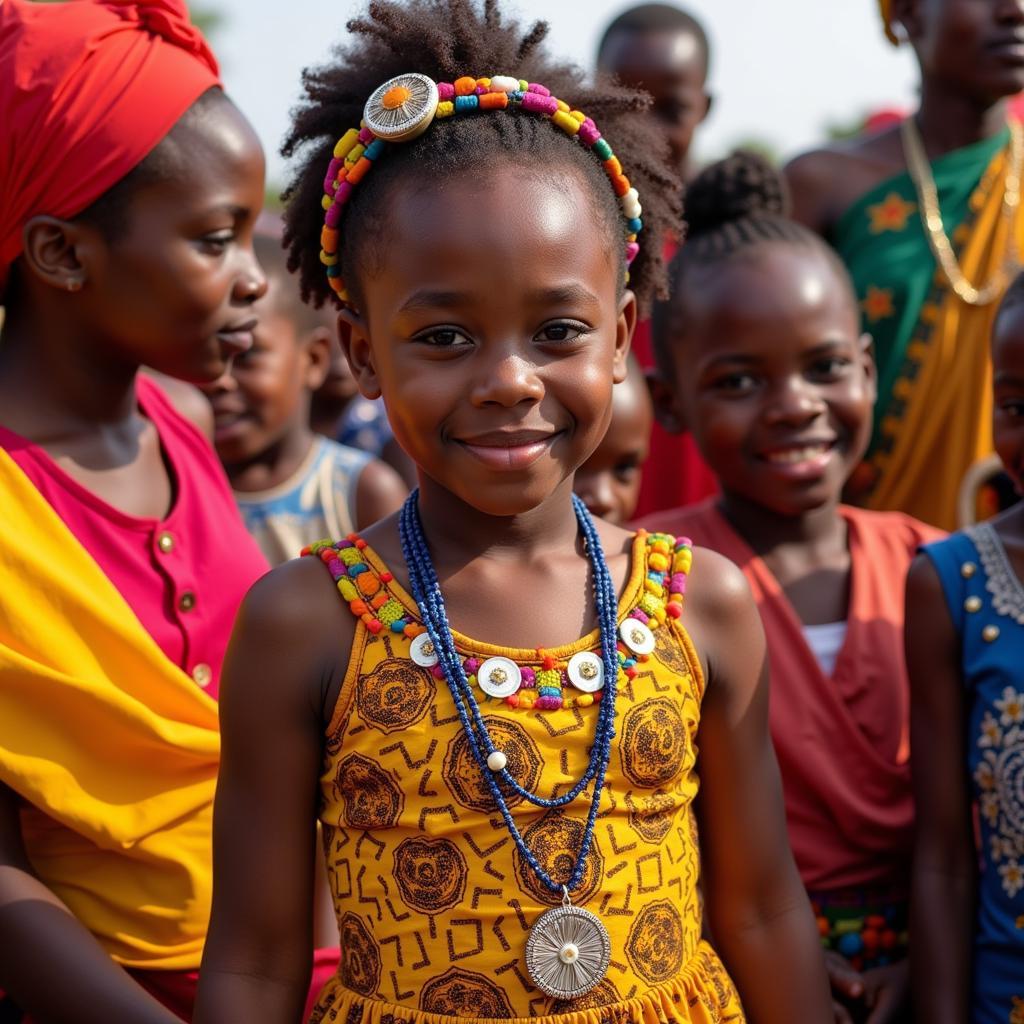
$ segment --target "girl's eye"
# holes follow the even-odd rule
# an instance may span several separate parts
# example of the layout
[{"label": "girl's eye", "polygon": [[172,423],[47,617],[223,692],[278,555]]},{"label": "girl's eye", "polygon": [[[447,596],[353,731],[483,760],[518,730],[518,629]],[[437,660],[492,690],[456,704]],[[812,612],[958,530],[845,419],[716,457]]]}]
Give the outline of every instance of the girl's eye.
[{"label": "girl's eye", "polygon": [[199,242],[200,248],[205,252],[211,255],[221,255],[234,240],[234,234],[231,232],[221,232],[203,236]]},{"label": "girl's eye", "polygon": [[471,344],[471,340],[458,328],[445,327],[431,330],[416,336],[414,340],[439,348],[460,348]]},{"label": "girl's eye", "polygon": [[999,410],[1006,415],[1013,418],[1024,418],[1024,399],[1008,399],[999,404]]},{"label": "girl's eye", "polygon": [[716,390],[732,394],[746,393],[752,390],[756,385],[756,379],[749,373],[731,373],[718,378],[713,385]]},{"label": "girl's eye", "polygon": [[588,330],[583,324],[572,322],[556,322],[543,326],[534,339],[542,343],[563,343],[573,341]]},{"label": "girl's eye", "polygon": [[814,361],[809,370],[809,374],[812,379],[830,381],[838,379],[851,364],[851,360],[840,357],[828,357]]}]

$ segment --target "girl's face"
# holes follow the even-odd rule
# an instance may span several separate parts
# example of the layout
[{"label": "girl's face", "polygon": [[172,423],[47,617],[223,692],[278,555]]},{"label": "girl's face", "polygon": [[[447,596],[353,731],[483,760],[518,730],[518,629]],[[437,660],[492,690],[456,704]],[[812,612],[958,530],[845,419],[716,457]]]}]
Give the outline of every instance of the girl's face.
[{"label": "girl's face", "polygon": [[875,394],[873,366],[849,289],[821,253],[784,243],[766,245],[745,256],[717,264],[708,274],[688,282],[686,336],[675,341],[673,395],[677,413],[692,431],[703,455],[719,479],[724,491],[782,515],[797,516],[838,500],[846,478],[861,458],[868,442]]},{"label": "girl's face", "polygon": [[898,0],[893,11],[906,28],[916,51],[923,73],[953,85],[957,90],[982,102],[989,102],[1018,93],[1024,88],[1024,10],[1019,0]]},{"label": "girl's face", "polygon": [[999,316],[992,346],[994,399],[993,418],[993,431],[994,445],[1007,473],[1011,477],[1018,492],[1024,495],[1024,303],[1019,302]]},{"label": "girl's face", "polygon": [[179,122],[161,144],[158,159],[167,165],[167,173],[134,191],[126,208],[124,228],[110,240],[96,228],[86,228],[81,251],[87,279],[80,297],[85,328],[111,350],[115,357],[150,366],[168,375],[198,383],[214,380],[223,373],[231,356],[250,348],[256,320],[252,306],[267,286],[252,249],[252,230],[264,198],[264,162],[261,147],[249,124],[231,103],[225,101],[205,105],[202,111]]},{"label": "girl's face", "polygon": [[618,260],[611,247],[618,244],[594,210],[586,183],[573,172],[536,174],[523,165],[505,165],[436,187],[398,187],[391,193],[383,235],[368,244],[376,263],[359,279],[365,305],[358,316],[343,312],[340,325],[343,343],[364,396],[382,394],[396,438],[424,475],[471,506],[492,515],[515,515],[537,507],[576,470],[599,445],[610,420],[612,384],[622,379],[636,311],[632,294],[617,297]]}]

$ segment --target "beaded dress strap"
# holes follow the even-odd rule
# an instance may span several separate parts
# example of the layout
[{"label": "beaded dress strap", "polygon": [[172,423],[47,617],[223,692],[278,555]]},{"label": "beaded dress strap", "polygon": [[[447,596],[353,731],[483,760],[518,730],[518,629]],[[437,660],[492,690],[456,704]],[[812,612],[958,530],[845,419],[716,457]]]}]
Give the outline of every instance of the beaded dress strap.
[{"label": "beaded dress strap", "polygon": [[[619,669],[628,681],[636,677],[656,645],[655,632],[669,620],[681,618],[692,554],[691,540],[660,533],[644,534],[644,578],[637,597],[624,606],[616,646]],[[413,640],[427,630],[389,586],[394,579],[390,571],[376,571],[364,552],[368,545],[356,534],[350,534],[344,541],[319,541],[302,550],[304,556],[317,557],[326,565],[351,613],[374,635],[387,630]],[[601,691],[579,692],[580,680],[575,678],[571,659],[557,659],[542,647],[536,647],[532,658],[518,666],[504,665],[504,672],[513,674],[521,681],[515,691],[496,698],[516,709],[546,711],[590,706],[601,701]],[[480,687],[480,672],[494,660],[470,655],[461,659],[469,684]],[[431,669],[436,677],[443,678],[441,667],[435,664]]]},{"label": "beaded dress strap", "polygon": [[403,604],[391,591],[388,586],[393,580],[392,573],[385,571],[379,574],[368,564],[363,553],[368,544],[356,534],[350,534],[345,540],[337,541],[324,540],[313,543],[302,550],[301,555],[319,558],[328,568],[341,596],[352,612],[372,634],[378,634],[386,629],[413,639],[426,631],[423,625],[411,616]]}]

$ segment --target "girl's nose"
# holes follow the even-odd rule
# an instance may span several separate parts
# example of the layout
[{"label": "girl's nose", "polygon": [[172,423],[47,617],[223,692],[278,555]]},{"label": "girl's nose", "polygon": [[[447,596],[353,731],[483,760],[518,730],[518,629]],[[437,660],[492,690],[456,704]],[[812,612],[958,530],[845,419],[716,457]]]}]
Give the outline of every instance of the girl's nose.
[{"label": "girl's nose", "polygon": [[235,280],[234,293],[235,300],[246,304],[250,304],[263,297],[266,293],[268,285],[266,276],[254,253],[250,250],[243,254],[243,263]]},{"label": "girl's nose", "polygon": [[800,377],[789,379],[772,393],[766,415],[770,420],[783,422],[804,423],[815,418],[823,413],[827,407],[818,389]]},{"label": "girl's nose", "polygon": [[517,352],[507,351],[492,360],[480,361],[479,372],[471,390],[471,399],[475,405],[494,404],[510,408],[524,401],[535,403],[543,397],[544,389],[535,364]]}]

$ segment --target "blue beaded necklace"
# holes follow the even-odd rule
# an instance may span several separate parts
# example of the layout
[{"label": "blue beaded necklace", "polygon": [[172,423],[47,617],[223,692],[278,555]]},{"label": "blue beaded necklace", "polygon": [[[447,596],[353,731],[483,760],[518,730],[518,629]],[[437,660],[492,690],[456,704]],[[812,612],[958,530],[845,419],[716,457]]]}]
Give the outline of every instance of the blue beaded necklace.
[{"label": "blue beaded necklace", "polygon": [[[488,756],[497,752],[454,644],[443,597],[418,514],[418,488],[407,499],[400,514],[400,537],[412,591],[452,695],[456,709],[474,759],[521,856],[540,881],[553,892],[567,896],[580,884],[592,843],[596,819],[614,735],[615,702],[619,667],[617,653],[617,597],[594,523],[582,501],[573,494],[573,506],[592,566],[605,683],[588,766],[579,781],[563,795],[549,800],[524,788],[505,767],[496,772],[488,766]],[[553,881],[527,846],[512,817],[499,778],[506,787],[537,807],[552,808],[565,806],[581,794],[591,780],[595,782],[581,847],[568,881],[564,884]]]}]

